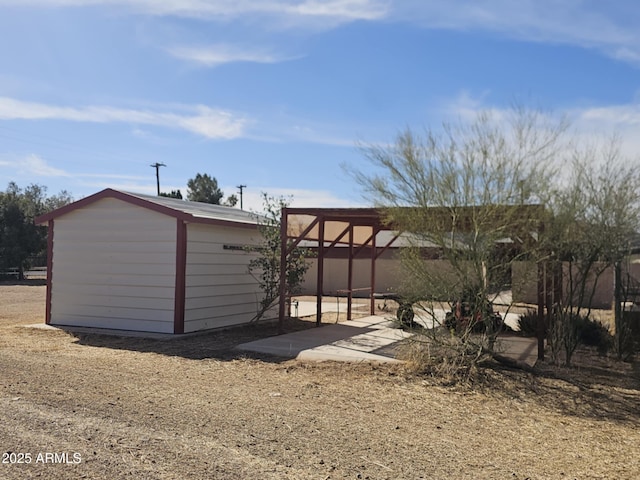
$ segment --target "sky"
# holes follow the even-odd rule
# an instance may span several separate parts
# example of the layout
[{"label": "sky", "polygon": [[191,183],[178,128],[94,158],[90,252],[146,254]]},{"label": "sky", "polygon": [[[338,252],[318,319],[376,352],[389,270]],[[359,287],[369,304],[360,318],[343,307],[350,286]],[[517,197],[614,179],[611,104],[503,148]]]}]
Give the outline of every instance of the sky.
[{"label": "sky", "polygon": [[640,162],[640,4],[633,0],[257,0],[0,0],[0,190],[12,180],[22,187],[34,183],[46,186],[50,195],[66,189],[76,200],[109,187],[148,195],[156,192],[155,162],[166,165],[159,168],[161,191],[180,189],[186,195],[186,182],[200,172],[215,177],[227,197],[244,185],[244,209],[260,210],[261,193],[292,196],[293,207],[346,207],[367,205],[367,200],[345,168],[367,171],[369,165],[361,146],[390,144],[405,127],[419,129],[466,117],[481,110],[503,111],[515,102],[567,116],[580,135],[616,133],[630,162]]}]

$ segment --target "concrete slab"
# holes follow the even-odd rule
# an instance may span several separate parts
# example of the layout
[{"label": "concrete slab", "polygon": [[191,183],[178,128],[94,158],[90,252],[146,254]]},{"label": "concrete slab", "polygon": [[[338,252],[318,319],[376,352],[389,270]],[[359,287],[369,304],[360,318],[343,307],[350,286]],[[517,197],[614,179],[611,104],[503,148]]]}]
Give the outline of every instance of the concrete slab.
[{"label": "concrete slab", "polygon": [[533,367],[537,361],[537,339],[529,337],[522,337],[514,335],[506,335],[498,338],[495,350],[505,356],[526,364],[531,367]]},{"label": "concrete slab", "polygon": [[[371,316],[337,324],[325,324],[320,327],[278,336],[271,337],[239,345],[238,350],[269,354],[286,358],[295,358],[303,360],[326,360],[356,362],[368,361],[375,362],[400,362],[393,356],[400,341],[409,337],[413,334],[393,327],[394,323],[381,316]],[[537,339],[514,336],[505,336],[498,339],[497,349],[504,355],[533,366],[537,359]]]},{"label": "concrete slab", "polygon": [[274,355],[289,358],[312,360],[366,361],[381,362],[399,362],[389,354],[379,354],[374,352],[397,342],[409,334],[400,330],[389,327],[392,323],[382,317],[372,316],[337,324],[326,324],[321,327],[263,339],[239,345],[237,349]]}]

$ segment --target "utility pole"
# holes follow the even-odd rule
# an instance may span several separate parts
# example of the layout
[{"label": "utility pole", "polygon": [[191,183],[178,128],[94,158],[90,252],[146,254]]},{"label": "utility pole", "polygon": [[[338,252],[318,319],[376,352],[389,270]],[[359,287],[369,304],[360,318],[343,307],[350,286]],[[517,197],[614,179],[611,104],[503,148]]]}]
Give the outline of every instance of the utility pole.
[{"label": "utility pole", "polygon": [[159,167],[163,167],[166,166],[165,164],[156,162],[155,164],[150,165],[153,169],[154,167],[156,171],[157,189],[157,195],[160,196],[160,188],[159,171]]},{"label": "utility pole", "polygon": [[243,189],[247,187],[246,185],[238,185],[237,188],[239,189],[240,201],[240,209],[243,210]]}]

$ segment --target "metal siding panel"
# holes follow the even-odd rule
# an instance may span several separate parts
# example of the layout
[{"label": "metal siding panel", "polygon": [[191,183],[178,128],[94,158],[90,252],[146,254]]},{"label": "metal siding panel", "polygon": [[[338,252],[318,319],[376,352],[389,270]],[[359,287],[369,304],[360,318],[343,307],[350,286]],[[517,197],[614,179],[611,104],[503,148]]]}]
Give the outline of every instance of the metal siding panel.
[{"label": "metal siding panel", "polygon": [[[209,286],[213,288],[215,287],[227,285],[237,285],[258,284],[255,278],[248,274],[237,274],[235,275],[188,275],[186,284],[188,288],[194,286]],[[214,294],[217,292],[213,291],[211,292]]]},{"label": "metal siding panel", "polygon": [[243,251],[225,250],[223,244],[238,245],[256,244],[256,232],[231,228],[189,224],[188,229],[187,268],[186,285],[185,332],[249,322],[256,315],[258,303],[262,295],[257,285],[257,280],[248,273],[248,264],[253,255]]},{"label": "metal siding panel", "polygon": [[125,277],[130,276],[134,279],[138,277],[156,276],[173,278],[174,272],[174,266],[170,263],[163,263],[151,262],[147,263],[139,262],[130,262],[126,260],[127,256],[113,255],[109,261],[106,256],[95,255],[93,258],[83,255],[78,256],[71,256],[73,261],[83,263],[86,269],[92,273],[87,274],[87,278],[96,277],[96,275],[105,276]]},{"label": "metal siding panel", "polygon": [[185,321],[185,333],[194,332],[204,330],[220,328],[238,325],[246,324],[252,320],[254,314],[240,314],[236,315],[225,315],[227,316],[217,318],[211,317],[189,321],[190,322]]},{"label": "metal siding panel", "polygon": [[248,265],[243,263],[244,264],[189,264],[189,271],[190,275],[195,276],[210,275],[214,276],[225,275],[244,275],[248,273]]},{"label": "metal siding panel", "polygon": [[151,308],[151,303],[141,304],[139,308],[130,308],[117,305],[107,306],[98,305],[66,304],[59,302],[53,306],[52,313],[55,318],[63,318],[69,315],[76,315],[86,317],[91,317],[109,319],[137,319],[141,320],[162,322],[169,321],[173,322],[173,310],[166,310]]},{"label": "metal siding panel", "polygon": [[191,265],[201,264],[208,265],[236,265],[240,264],[247,265],[252,257],[250,254],[241,252],[232,252],[228,253],[226,252],[214,253],[189,253],[188,251],[187,263]]},{"label": "metal siding panel", "polygon": [[146,321],[138,319],[116,319],[93,317],[87,317],[76,315],[68,315],[63,318],[57,319],[52,319],[51,324],[63,326],[73,326],[99,328],[146,332],[161,333],[173,333],[173,321],[169,322]]},{"label": "metal siding panel", "polygon": [[189,224],[189,247],[194,249],[201,248],[212,248],[206,246],[211,246],[227,244],[240,245],[255,245],[260,243],[260,234],[252,230],[220,226],[212,226],[196,224]]},{"label": "metal siding panel", "polygon": [[75,291],[71,295],[69,292],[59,293],[57,297],[59,305],[70,305],[92,307],[99,309],[119,307],[134,309],[147,309],[163,311],[171,311],[173,307],[173,299],[168,295],[161,297],[145,297],[126,295],[115,295],[97,292],[91,294],[83,293],[80,297]]},{"label": "metal siding panel", "polygon": [[[261,295],[262,293],[257,285],[258,284],[246,284],[242,285],[224,285],[216,286],[216,294],[220,295],[224,295],[248,293],[255,293]],[[206,285],[204,286],[192,286],[187,289],[187,298],[191,299],[211,296],[211,287]]]},{"label": "metal siding panel", "polygon": [[112,296],[126,298],[132,298],[137,299],[141,298],[150,299],[171,299],[174,291],[174,286],[166,287],[138,287],[132,290],[128,285],[109,285],[99,284],[75,283],[73,286],[74,298],[89,296],[104,296],[108,297]]},{"label": "metal siding panel", "polygon": [[[72,251],[76,253],[93,253],[97,251],[111,251],[118,246],[116,241],[105,240],[101,234],[101,239],[81,244],[74,242],[59,244],[57,250],[65,252]],[[137,237],[136,242],[128,242],[128,253],[134,253],[157,254],[172,255],[176,244],[172,242],[160,242],[157,238],[150,242],[146,241],[141,241]]]},{"label": "metal siding panel", "polygon": [[206,308],[214,308],[233,305],[242,305],[240,306],[252,305],[253,311],[256,312],[256,306],[259,302],[262,296],[262,292],[255,291],[257,292],[226,295],[222,296],[210,296],[194,298],[191,298],[189,303],[191,310]]},{"label": "metal siding panel", "polygon": [[[61,273],[55,272],[55,282],[59,287],[62,282],[73,286],[74,285],[87,284],[109,286],[127,286],[128,288],[147,287],[171,287],[175,288],[173,275],[144,275],[114,274],[94,272],[75,272],[66,270]],[[56,268],[56,263],[54,260],[54,271]],[[57,268],[62,268],[59,263]]]},{"label": "metal siding panel", "polygon": [[174,218],[111,198],[107,198],[57,218],[55,222],[55,231],[52,292],[52,323],[107,328],[167,332],[173,332],[173,304],[175,288],[175,257],[176,239]]}]

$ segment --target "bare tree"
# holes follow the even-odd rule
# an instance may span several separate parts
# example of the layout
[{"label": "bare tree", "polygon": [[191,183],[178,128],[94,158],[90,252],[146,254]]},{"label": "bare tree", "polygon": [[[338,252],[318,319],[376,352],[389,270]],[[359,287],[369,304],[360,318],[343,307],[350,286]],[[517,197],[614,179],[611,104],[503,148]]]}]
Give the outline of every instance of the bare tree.
[{"label": "bare tree", "polygon": [[[389,221],[408,234],[412,244],[402,255],[406,281],[402,288],[405,296],[423,300],[420,304],[435,326],[442,326],[444,322],[438,311],[439,302],[446,300],[463,300],[471,310],[466,319],[449,329],[431,328],[426,331],[430,345],[435,340],[446,343],[463,359],[463,364],[473,364],[494,353],[494,340],[500,326],[488,307],[493,297],[502,287],[501,282],[514,260],[533,255],[537,249],[537,231],[543,209],[533,206],[546,202],[557,156],[565,147],[563,140],[567,125],[564,119],[555,119],[539,112],[516,108],[506,116],[482,112],[470,125],[445,125],[440,132],[429,129],[421,136],[408,129],[399,135],[392,146],[366,146],[363,151],[377,173],[355,172],[355,177],[372,201],[385,212]],[[426,248],[440,261],[438,269],[434,263],[423,261]]]},{"label": "bare tree", "polygon": [[[386,213],[388,221],[407,234],[412,246],[401,253],[405,274],[402,294],[412,302],[416,301],[430,321],[422,336],[429,348],[418,345],[421,361],[447,352],[446,362],[454,363],[464,370],[488,357],[496,357],[495,338],[502,325],[490,306],[499,291],[509,287],[511,267],[515,261],[527,260],[534,270],[536,264],[545,263],[556,275],[555,282],[561,294],[554,298],[549,323],[549,340],[555,360],[570,364],[572,355],[581,339],[580,328],[590,318],[595,292],[603,272],[621,262],[629,252],[629,239],[638,231],[640,214],[640,175],[627,160],[621,157],[616,140],[577,147],[569,135],[567,122],[536,111],[516,107],[507,114],[481,113],[471,124],[445,125],[439,132],[428,128],[422,136],[409,129],[400,134],[392,146],[364,146],[363,152],[372,165],[374,173],[352,172],[371,200]],[[452,303],[452,313],[443,319],[442,310],[443,300]],[[619,312],[616,317],[618,336],[624,335],[622,316]],[[560,171],[560,164],[572,167]]]},{"label": "bare tree", "polygon": [[[589,145],[574,150],[570,177],[557,186],[549,200],[548,207],[552,213],[547,222],[544,242],[557,271],[561,272],[562,295],[555,299],[555,310],[549,326],[549,340],[555,360],[561,361],[559,354],[562,350],[564,364],[570,365],[573,354],[581,339],[581,330],[591,319],[594,298],[604,271],[615,269],[629,253],[629,243],[640,227],[640,175],[630,162],[621,156],[616,139],[612,139],[603,145]],[[620,347],[624,330],[621,313],[616,318],[616,336]]]}]

